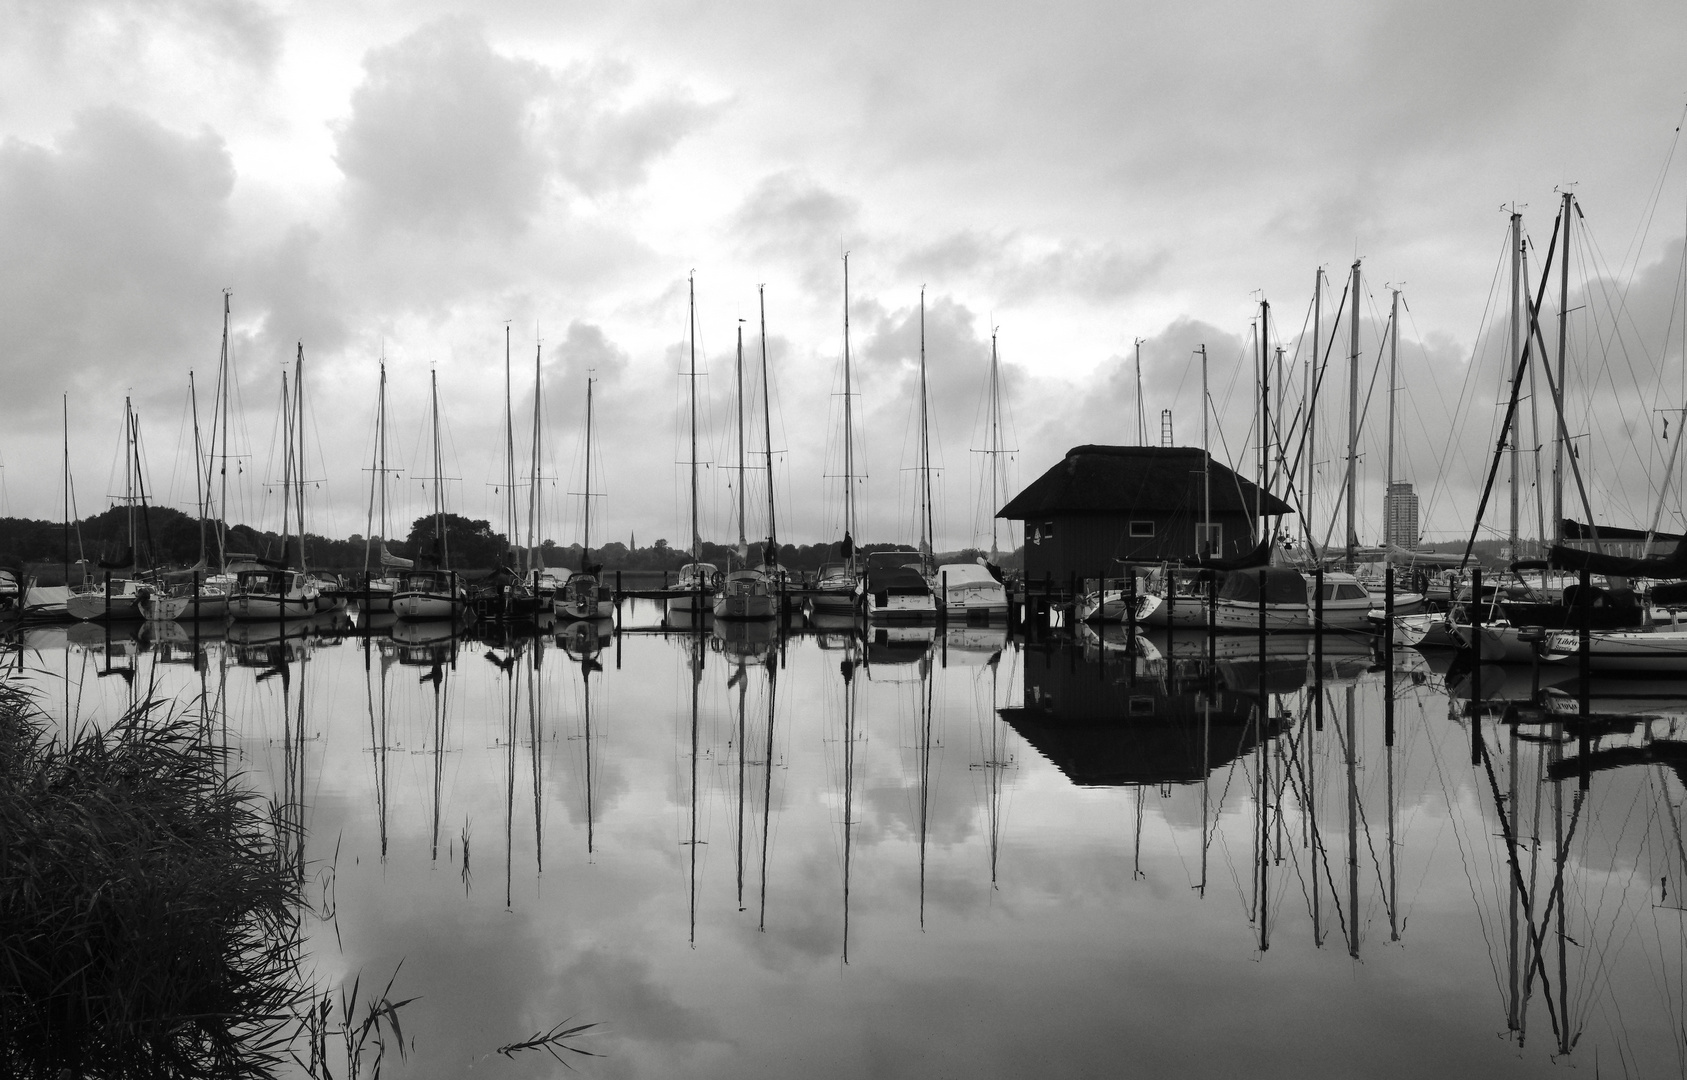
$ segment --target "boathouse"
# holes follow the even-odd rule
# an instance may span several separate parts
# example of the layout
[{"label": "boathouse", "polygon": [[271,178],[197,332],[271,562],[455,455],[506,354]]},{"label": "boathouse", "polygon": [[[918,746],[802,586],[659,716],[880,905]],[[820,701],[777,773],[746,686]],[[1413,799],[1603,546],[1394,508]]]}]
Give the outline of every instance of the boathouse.
[{"label": "boathouse", "polygon": [[[1082,578],[1119,575],[1126,563],[1148,564],[1206,554],[1216,558],[1235,558],[1254,549],[1256,513],[1267,518],[1293,513],[1288,505],[1195,448],[1085,445],[1076,447],[1001,509],[996,517],[1024,522],[1024,570],[1027,580]],[[1210,518],[1203,529],[1204,492],[1210,492]]]}]

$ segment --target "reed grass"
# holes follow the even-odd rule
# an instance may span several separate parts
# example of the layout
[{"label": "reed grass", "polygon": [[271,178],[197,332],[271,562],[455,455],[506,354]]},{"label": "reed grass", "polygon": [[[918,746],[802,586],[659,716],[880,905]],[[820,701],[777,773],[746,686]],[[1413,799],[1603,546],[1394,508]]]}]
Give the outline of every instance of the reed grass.
[{"label": "reed grass", "polygon": [[171,715],[156,702],[143,702],[107,729],[57,734],[24,689],[0,684],[0,1075],[12,1077],[255,1077],[275,1075],[309,997],[299,978],[301,881],[286,855],[280,810],[231,778],[222,749],[204,739],[197,724]]}]

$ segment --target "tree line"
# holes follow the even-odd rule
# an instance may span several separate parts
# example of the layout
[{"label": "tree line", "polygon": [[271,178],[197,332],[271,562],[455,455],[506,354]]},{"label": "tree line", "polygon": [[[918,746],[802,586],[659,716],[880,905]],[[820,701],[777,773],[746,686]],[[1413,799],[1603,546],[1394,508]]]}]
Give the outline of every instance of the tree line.
[{"label": "tree line", "polygon": [[[101,573],[101,566],[126,567],[131,559],[140,569],[188,567],[205,558],[209,566],[218,565],[218,523],[198,519],[171,507],[135,507],[134,548],[130,554],[129,508],[117,506],[72,524],[22,518],[0,517],[0,561],[51,566],[86,562],[89,575]],[[417,517],[404,538],[384,541],[388,553],[423,566],[436,565],[442,548],[450,567],[467,571],[490,570],[514,561],[508,538],[485,521],[447,513],[442,546],[436,538],[434,516]],[[616,540],[583,553],[579,544],[560,546],[547,539],[538,548],[544,566],[579,571],[587,562],[606,571],[671,571],[692,560],[689,550],[659,538],[652,545],[633,548]],[[341,574],[379,568],[381,541],[355,534],[340,540],[307,533],[302,542],[305,565]],[[283,553],[281,535],[240,524],[227,528],[226,545],[228,555],[276,560],[298,556],[298,539]],[[785,544],[779,545],[777,563],[791,570],[814,571],[824,562],[842,559],[838,544]],[[753,541],[741,555],[734,545],[703,542],[700,558],[721,567],[763,564],[765,544]],[[971,548],[939,556],[944,561],[972,561],[983,553]],[[859,545],[858,554],[895,549],[901,545],[875,543]],[[1018,565],[1016,555],[1003,563]]]}]

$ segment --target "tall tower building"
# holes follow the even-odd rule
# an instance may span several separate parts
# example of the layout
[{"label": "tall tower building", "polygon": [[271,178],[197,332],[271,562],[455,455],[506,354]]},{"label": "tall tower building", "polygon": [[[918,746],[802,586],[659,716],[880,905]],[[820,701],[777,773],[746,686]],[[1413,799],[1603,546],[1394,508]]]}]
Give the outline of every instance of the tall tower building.
[{"label": "tall tower building", "polygon": [[1384,539],[1387,544],[1409,549],[1416,549],[1419,538],[1419,504],[1412,483],[1397,480],[1389,487],[1384,500]]}]

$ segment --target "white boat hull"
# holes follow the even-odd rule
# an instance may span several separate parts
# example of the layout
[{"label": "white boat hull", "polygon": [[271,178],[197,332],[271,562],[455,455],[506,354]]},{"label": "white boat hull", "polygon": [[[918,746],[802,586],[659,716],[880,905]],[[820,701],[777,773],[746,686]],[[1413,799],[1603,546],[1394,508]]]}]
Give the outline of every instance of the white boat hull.
[{"label": "white boat hull", "polygon": [[395,596],[392,603],[393,613],[400,619],[415,621],[432,620],[452,620],[460,614],[463,604],[461,599],[454,596],[424,593],[408,593]]},{"label": "white boat hull", "polygon": [[[1589,634],[1588,658],[1590,670],[1597,673],[1619,672],[1687,675],[1687,631],[1676,630],[1654,631],[1595,631]],[[1549,633],[1543,645],[1543,658],[1555,664],[1570,666],[1579,664],[1579,631],[1559,631]]]},{"label": "white boat hull", "polygon": [[256,621],[293,620],[309,618],[317,613],[315,596],[236,595],[228,601],[228,612],[235,620]]},{"label": "white boat hull", "polygon": [[202,592],[197,595],[161,596],[155,595],[142,605],[143,614],[148,620],[164,622],[183,620],[222,620],[229,615],[229,596],[220,592]]}]

